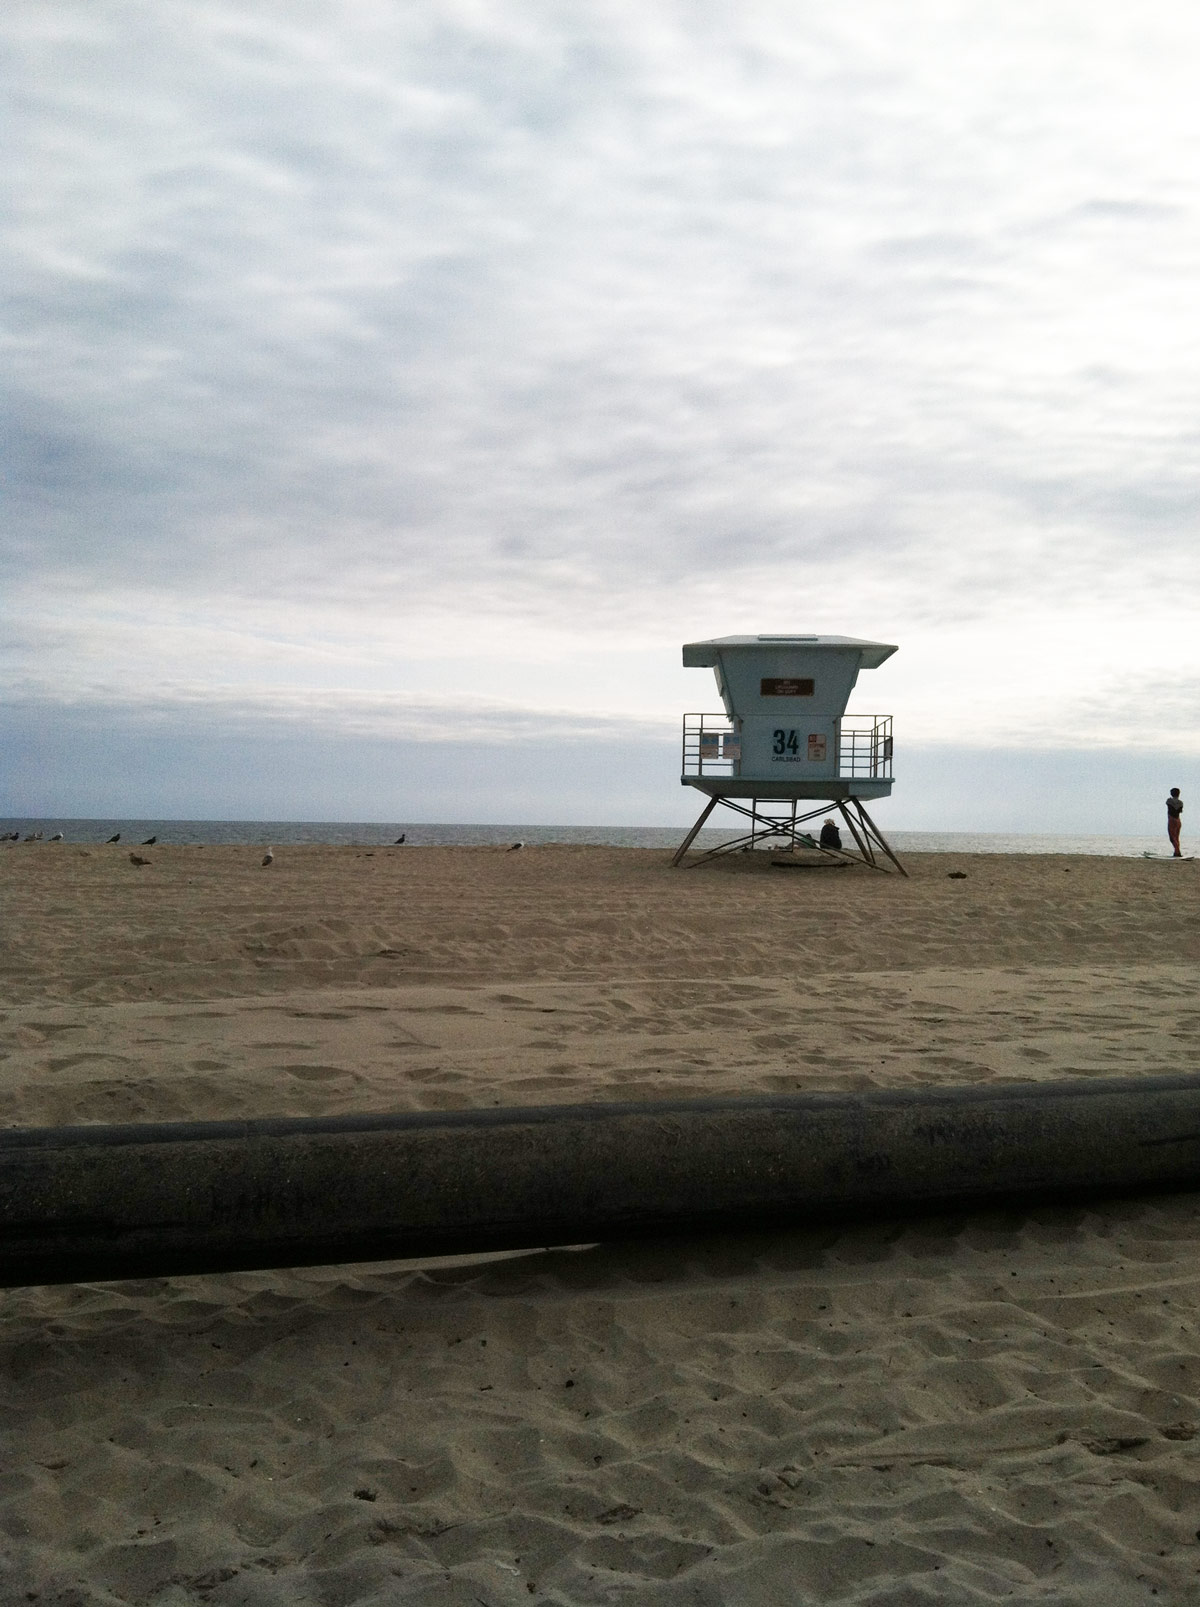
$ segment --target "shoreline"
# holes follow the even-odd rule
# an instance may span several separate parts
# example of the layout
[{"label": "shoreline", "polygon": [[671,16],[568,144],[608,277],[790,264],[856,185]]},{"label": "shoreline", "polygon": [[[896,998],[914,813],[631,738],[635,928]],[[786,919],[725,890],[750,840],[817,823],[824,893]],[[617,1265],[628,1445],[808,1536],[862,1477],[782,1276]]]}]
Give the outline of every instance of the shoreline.
[{"label": "shoreline", "polygon": [[[41,830],[44,844],[62,831],[66,846],[102,847],[115,832],[127,848],[141,846],[149,835],[173,846],[303,846],[377,849],[394,845],[402,833],[407,847],[508,847],[515,839],[532,846],[635,848],[673,853],[693,822],[665,826],[543,825],[523,823],[365,822],[36,817],[0,818],[0,849],[26,846],[24,838]],[[1165,835],[1154,831],[1137,834],[931,831],[898,827],[885,818],[879,825],[901,853],[1064,853],[1072,856],[1134,857],[1164,851]],[[705,826],[696,840],[702,846],[735,839],[741,825]],[[15,831],[18,841],[4,841]]]}]

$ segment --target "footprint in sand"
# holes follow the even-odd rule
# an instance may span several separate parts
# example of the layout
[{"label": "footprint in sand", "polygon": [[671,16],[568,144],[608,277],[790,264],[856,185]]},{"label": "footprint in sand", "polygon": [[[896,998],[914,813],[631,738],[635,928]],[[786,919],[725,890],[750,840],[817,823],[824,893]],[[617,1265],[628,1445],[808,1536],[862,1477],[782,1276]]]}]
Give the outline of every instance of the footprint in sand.
[{"label": "footprint in sand", "polygon": [[56,1072],[70,1069],[78,1065],[90,1063],[126,1066],[135,1063],[126,1057],[96,1052],[85,1052],[74,1055],[51,1059],[46,1062],[49,1069]]}]

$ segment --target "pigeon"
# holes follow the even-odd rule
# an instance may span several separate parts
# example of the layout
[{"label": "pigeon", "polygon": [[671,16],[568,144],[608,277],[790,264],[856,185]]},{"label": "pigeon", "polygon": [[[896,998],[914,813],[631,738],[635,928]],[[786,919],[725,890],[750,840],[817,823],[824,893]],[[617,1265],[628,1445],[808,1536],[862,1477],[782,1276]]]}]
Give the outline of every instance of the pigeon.
[{"label": "pigeon", "polygon": [[405,844],[406,834],[402,833],[395,841],[395,845]]},{"label": "pigeon", "polygon": [[514,851],[522,849],[525,846],[523,841],[517,841],[511,845],[508,851]]},{"label": "pigeon", "polygon": [[107,838],[107,843],[111,844],[119,842],[121,834],[118,832],[108,839]]},{"label": "pigeon", "polygon": [[157,843],[157,837],[154,835],[144,841],[140,846],[151,846]]},{"label": "pigeon", "polygon": [[261,862],[263,867],[269,866],[273,863],[274,859],[273,849],[269,846]]},{"label": "pigeon", "polygon": [[151,864],[151,861],[131,852],[128,856],[131,864],[137,867],[142,867]]}]

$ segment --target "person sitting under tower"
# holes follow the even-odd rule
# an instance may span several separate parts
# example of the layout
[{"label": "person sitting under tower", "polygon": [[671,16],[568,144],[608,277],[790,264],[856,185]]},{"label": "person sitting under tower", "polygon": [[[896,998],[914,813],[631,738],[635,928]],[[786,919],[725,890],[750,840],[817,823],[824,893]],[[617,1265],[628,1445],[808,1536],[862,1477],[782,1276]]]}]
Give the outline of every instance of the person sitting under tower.
[{"label": "person sitting under tower", "polygon": [[819,844],[822,848],[838,850],[842,850],[842,842],[839,830],[833,819],[827,817],[823,823],[819,838]]}]

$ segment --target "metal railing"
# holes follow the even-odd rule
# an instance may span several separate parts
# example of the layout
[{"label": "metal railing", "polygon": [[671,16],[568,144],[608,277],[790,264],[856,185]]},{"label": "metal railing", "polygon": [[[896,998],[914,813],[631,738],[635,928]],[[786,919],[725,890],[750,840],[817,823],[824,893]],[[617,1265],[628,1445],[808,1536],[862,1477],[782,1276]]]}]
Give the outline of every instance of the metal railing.
[{"label": "metal railing", "polygon": [[[741,754],[740,734],[731,719],[723,713],[685,713],[683,723],[682,774],[686,776],[732,776],[738,774]],[[836,773],[839,777],[893,779],[892,716],[847,716],[841,718]]]},{"label": "metal railing", "polygon": [[740,759],[740,737],[729,717],[723,713],[717,714],[692,713],[684,715],[683,738],[682,775],[732,776],[737,774],[737,766]]},{"label": "metal railing", "polygon": [[883,779],[892,779],[893,742],[892,733],[892,716],[845,716],[841,719],[838,764],[838,776]]}]

